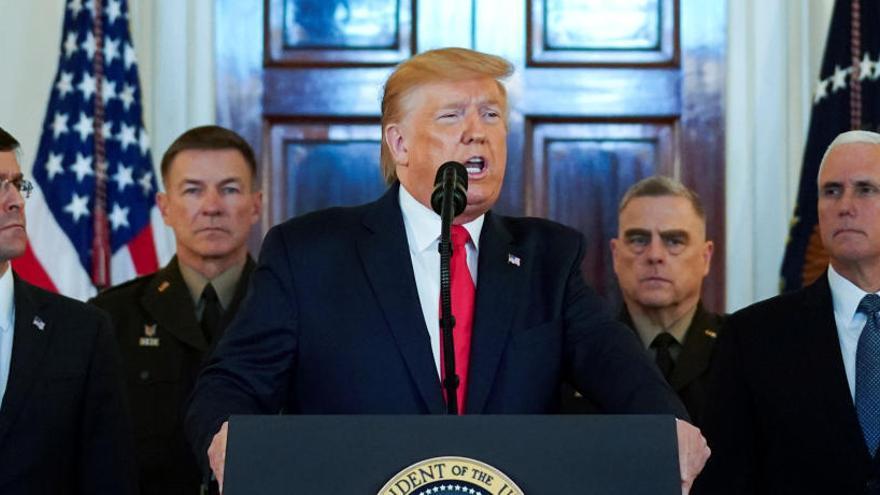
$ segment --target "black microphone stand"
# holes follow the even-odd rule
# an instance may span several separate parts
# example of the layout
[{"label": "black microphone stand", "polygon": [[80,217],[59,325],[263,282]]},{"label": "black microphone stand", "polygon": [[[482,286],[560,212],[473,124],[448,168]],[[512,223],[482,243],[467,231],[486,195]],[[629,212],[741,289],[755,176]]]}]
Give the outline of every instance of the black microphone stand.
[{"label": "black microphone stand", "polygon": [[455,325],[455,319],[452,313],[450,283],[450,261],[452,250],[450,238],[450,227],[454,218],[454,200],[452,192],[455,186],[455,175],[450,168],[443,175],[443,188],[450,194],[443,194],[441,210],[441,234],[438,248],[440,255],[440,278],[441,312],[440,324],[444,359],[442,364],[444,368],[446,377],[441,385],[446,392],[447,408],[447,413],[451,415],[458,415],[457,391],[460,381],[455,369],[455,358],[453,329]]}]

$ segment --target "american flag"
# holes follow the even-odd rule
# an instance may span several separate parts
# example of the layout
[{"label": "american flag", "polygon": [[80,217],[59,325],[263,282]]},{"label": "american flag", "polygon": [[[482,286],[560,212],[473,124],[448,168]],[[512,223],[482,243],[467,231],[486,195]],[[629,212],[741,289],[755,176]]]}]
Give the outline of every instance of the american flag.
[{"label": "american flag", "polygon": [[819,165],[827,147],[838,134],[853,129],[880,131],[880,32],[877,28],[877,22],[880,17],[880,3],[875,0],[836,0],[826,43],[821,73],[815,87],[811,118],[803,160],[798,198],[790,230],[781,272],[781,290],[790,291],[808,285],[825,272],[828,264],[828,256],[824,249],[819,235],[817,206],[818,194],[817,180]]},{"label": "american flag", "polygon": [[94,295],[97,289],[157,270],[159,262],[151,224],[162,225],[154,201],[157,183],[150,155],[149,138],[143,126],[140,86],[135,54],[130,35],[127,0],[69,0],[66,4],[58,68],[51,90],[39,145],[32,170],[35,188],[26,203],[29,243],[26,254],[13,262],[14,269],[24,279],[50,290],[83,300]]}]

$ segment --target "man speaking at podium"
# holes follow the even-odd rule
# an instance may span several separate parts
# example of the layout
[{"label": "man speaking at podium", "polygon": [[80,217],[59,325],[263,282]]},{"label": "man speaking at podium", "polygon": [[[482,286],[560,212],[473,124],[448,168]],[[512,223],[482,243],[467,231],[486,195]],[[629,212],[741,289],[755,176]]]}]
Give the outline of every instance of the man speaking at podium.
[{"label": "man speaking at podium", "polygon": [[[332,208],[290,220],[268,231],[246,300],[197,383],[186,419],[190,442],[222,483],[227,421],[230,414],[440,414],[446,412],[446,400],[441,386],[440,285],[438,242],[442,221],[430,205],[437,168],[451,160],[465,165],[467,179],[466,205],[451,226],[451,299],[454,317],[455,374],[459,377],[455,400],[463,414],[552,413],[559,409],[559,385],[566,380],[608,413],[656,413],[688,418],[683,407],[631,332],[619,327],[596,294],[584,284],[580,269],[585,246],[583,237],[574,230],[546,220],[504,217],[490,212],[500,193],[506,165],[507,103],[503,80],[513,69],[504,59],[464,49],[451,48],[424,52],[399,65],[386,82],[382,104],[382,167],[390,189],[375,202],[352,208]],[[681,420],[677,423],[683,487],[688,488],[709,455],[698,429]]]}]

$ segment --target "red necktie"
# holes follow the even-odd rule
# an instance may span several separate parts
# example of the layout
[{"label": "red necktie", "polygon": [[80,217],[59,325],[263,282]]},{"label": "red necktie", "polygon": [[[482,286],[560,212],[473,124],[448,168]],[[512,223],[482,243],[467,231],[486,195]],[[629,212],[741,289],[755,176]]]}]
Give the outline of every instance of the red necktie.
[{"label": "red necktie", "polygon": [[[455,319],[455,325],[453,329],[456,373],[460,379],[457,395],[459,415],[464,414],[466,394],[474,309],[475,291],[475,286],[468,267],[466,245],[470,237],[468,231],[460,225],[451,225],[451,241],[453,250],[450,262],[450,282],[452,312]],[[440,362],[443,363],[442,328],[441,330]],[[445,371],[441,365],[442,375],[445,380]]]}]

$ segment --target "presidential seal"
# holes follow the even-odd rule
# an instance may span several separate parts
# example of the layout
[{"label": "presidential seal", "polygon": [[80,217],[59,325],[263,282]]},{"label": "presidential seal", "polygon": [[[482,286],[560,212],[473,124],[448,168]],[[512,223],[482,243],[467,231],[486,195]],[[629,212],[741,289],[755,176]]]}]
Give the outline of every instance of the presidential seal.
[{"label": "presidential seal", "polygon": [[418,462],[402,470],[383,486],[378,495],[523,495],[523,491],[503,473],[489,465],[473,459],[461,457],[437,457]]}]

